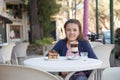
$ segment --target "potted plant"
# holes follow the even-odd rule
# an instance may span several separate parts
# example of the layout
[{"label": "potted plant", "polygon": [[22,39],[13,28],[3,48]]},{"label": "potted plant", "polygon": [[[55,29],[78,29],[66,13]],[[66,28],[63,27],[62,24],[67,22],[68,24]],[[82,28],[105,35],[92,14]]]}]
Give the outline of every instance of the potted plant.
[{"label": "potted plant", "polygon": [[54,39],[50,37],[46,37],[41,40],[37,40],[36,39],[35,44],[42,46],[43,52],[44,55],[46,53],[44,52],[51,50],[51,49],[54,45],[53,41],[54,43]]}]

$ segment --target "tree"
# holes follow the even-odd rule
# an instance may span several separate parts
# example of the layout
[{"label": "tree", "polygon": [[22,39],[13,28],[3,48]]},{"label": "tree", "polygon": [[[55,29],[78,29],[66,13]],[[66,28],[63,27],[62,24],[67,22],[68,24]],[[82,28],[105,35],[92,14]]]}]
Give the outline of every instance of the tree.
[{"label": "tree", "polygon": [[43,35],[46,37],[48,37],[50,33],[50,31],[52,31],[55,27],[54,28],[51,23],[52,19],[51,21],[51,16],[57,13],[58,11],[59,13],[60,5],[56,4],[56,1],[54,0],[46,0],[42,1],[44,0],[39,0],[37,1],[38,5],[38,14],[40,25],[42,26],[43,30]]},{"label": "tree", "polygon": [[43,35],[42,27],[40,25],[38,18],[38,13],[37,4],[37,0],[29,0],[29,4],[30,16],[30,26],[31,30],[30,28],[30,34],[29,35],[31,36],[30,39],[31,37],[30,41],[33,42],[39,39],[42,39]]},{"label": "tree", "polygon": [[56,4],[56,1],[54,0],[44,0],[44,1],[42,0],[24,0],[24,2],[26,5],[28,1],[29,1],[29,5],[30,19],[30,29],[31,27],[30,32],[30,37],[29,37],[31,42],[33,42],[37,40],[44,38],[42,37],[45,36],[43,37],[49,36],[51,30],[52,31],[54,28],[51,23],[51,16],[58,12],[60,8],[60,5]]},{"label": "tree", "polygon": [[[97,0],[99,1],[98,4],[99,14],[98,12],[99,22],[99,28],[103,28],[101,29],[106,30],[110,29],[110,20],[109,5],[110,1],[108,0],[103,0],[105,1],[101,0]],[[115,30],[118,26],[119,28],[120,23],[119,25],[120,19],[120,12],[119,14],[120,10],[120,6],[119,3],[120,5],[120,0],[114,0],[114,28]],[[94,18],[95,14],[95,10],[96,12],[95,5],[95,0],[91,0],[90,3],[90,8],[89,6],[90,11],[89,9],[90,16],[89,14],[90,22],[89,23],[91,24],[89,29],[92,27],[94,27],[95,30],[96,25],[95,27],[95,25],[93,26],[91,25],[96,24],[92,22],[95,21],[95,16]],[[89,30],[92,32],[94,30]]]}]

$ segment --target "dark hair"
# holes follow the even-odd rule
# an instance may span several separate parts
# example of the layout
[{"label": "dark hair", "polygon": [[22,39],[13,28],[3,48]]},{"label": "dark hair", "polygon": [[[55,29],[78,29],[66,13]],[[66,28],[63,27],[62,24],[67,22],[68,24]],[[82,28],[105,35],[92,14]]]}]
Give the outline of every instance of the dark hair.
[{"label": "dark hair", "polygon": [[67,21],[66,22],[64,25],[64,29],[66,29],[67,24],[72,23],[77,24],[78,25],[80,34],[79,35],[77,39],[78,40],[84,40],[85,39],[83,35],[81,23],[80,24],[79,20],[75,19],[70,19]]},{"label": "dark hair", "polygon": [[115,31],[115,38],[119,40],[120,40],[120,28],[117,28]]}]

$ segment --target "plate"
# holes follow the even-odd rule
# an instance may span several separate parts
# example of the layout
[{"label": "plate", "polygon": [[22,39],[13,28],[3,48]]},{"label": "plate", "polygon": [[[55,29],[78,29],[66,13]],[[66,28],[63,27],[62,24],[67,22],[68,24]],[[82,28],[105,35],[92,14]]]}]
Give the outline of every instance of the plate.
[{"label": "plate", "polygon": [[74,57],[72,56],[68,56],[67,59],[70,60],[76,60],[81,58],[78,56]]},{"label": "plate", "polygon": [[48,60],[48,57],[44,57],[44,60]]}]

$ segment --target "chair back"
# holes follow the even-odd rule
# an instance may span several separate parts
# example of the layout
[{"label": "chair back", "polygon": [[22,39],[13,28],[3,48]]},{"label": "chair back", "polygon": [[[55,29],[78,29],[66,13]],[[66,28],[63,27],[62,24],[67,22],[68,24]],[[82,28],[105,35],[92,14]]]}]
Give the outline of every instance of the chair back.
[{"label": "chair back", "polygon": [[19,65],[20,66],[12,65],[0,65],[0,80],[59,80],[57,77],[47,72],[42,69],[38,69],[30,67],[21,66]]},{"label": "chair back", "polygon": [[90,42],[90,44],[92,47],[93,49],[95,47],[105,45],[103,43],[99,42],[92,42],[94,41]]},{"label": "chair back", "polygon": [[0,54],[0,64],[3,63],[1,64],[5,63],[4,58],[3,60],[3,56],[4,55]]},{"label": "chair back", "polygon": [[[100,79],[101,80],[101,75],[100,75],[105,68],[110,67],[110,60],[109,62],[111,52],[114,46],[114,44],[107,44],[103,45],[105,44],[99,45],[101,44],[98,45],[94,47],[93,48],[93,49],[95,53],[99,60],[100,59],[101,60],[103,65],[102,64],[101,69],[97,70],[93,70],[88,78],[88,80],[94,80],[94,78]],[[97,71],[97,76],[96,74]],[[106,78],[106,80],[107,80],[107,79]],[[108,80],[109,80],[109,79],[108,78]]]},{"label": "chair back", "polygon": [[105,44],[105,45],[94,47],[93,49],[95,53],[99,60],[100,59],[102,61],[103,65],[102,66],[103,68],[110,67],[110,60],[109,62],[111,52],[114,47],[114,44]]},{"label": "chair back", "polygon": [[13,48],[15,45],[15,43],[9,43],[8,45],[4,46],[0,49],[0,53],[2,57],[4,62],[9,61],[10,63],[12,52]]},{"label": "chair back", "polygon": [[107,68],[103,71],[102,76],[102,80],[120,80],[120,67],[109,67],[111,68]]},{"label": "chair back", "polygon": [[13,49],[13,55],[14,53],[16,57],[26,57],[28,55],[26,53],[28,45],[29,45],[29,42],[19,42],[21,43],[17,43],[16,45]]}]

